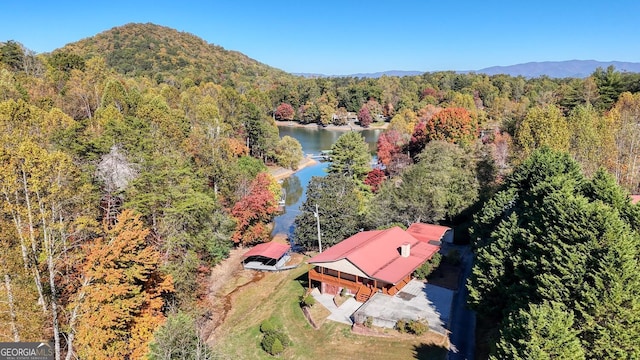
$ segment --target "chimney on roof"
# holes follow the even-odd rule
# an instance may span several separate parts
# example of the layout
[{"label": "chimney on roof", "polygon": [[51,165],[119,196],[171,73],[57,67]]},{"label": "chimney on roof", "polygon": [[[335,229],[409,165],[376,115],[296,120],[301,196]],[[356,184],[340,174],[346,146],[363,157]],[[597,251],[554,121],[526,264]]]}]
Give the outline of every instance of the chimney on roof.
[{"label": "chimney on roof", "polygon": [[401,257],[402,257],[406,258],[410,256],[410,243],[403,243],[401,246],[401,252],[400,250]]}]

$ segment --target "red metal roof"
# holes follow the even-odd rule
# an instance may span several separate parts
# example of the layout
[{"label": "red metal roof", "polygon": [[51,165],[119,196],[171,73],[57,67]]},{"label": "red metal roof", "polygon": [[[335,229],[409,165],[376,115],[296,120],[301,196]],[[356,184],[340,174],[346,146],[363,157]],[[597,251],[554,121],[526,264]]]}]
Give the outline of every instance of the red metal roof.
[{"label": "red metal roof", "polygon": [[263,243],[256,245],[248,251],[243,255],[243,259],[253,256],[261,256],[274,259],[279,259],[290,250],[290,246],[285,244],[270,241],[272,242]]},{"label": "red metal roof", "polygon": [[631,197],[631,203],[634,204],[638,204],[636,203],[640,202],[640,195],[633,195],[629,196]]},{"label": "red metal roof", "polygon": [[451,229],[449,227],[431,224],[413,223],[409,227],[406,231],[418,239],[422,241],[428,241],[432,240],[437,241],[441,241],[446,232]]},{"label": "red metal roof", "polygon": [[[320,265],[346,259],[370,277],[389,283],[395,284],[409,275],[425,261],[429,259],[439,250],[439,246],[430,244],[423,240],[420,240],[398,227],[394,227],[386,230],[367,231],[358,233],[327,249],[309,260],[310,264]],[[406,257],[401,257],[400,248],[403,244],[410,244],[410,255]]]}]

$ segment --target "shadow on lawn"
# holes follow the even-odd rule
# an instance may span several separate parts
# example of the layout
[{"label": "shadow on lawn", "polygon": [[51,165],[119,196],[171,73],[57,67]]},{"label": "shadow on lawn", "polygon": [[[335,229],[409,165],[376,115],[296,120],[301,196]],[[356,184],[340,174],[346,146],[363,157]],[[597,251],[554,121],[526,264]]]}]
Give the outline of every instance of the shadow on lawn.
[{"label": "shadow on lawn", "polygon": [[294,280],[297,282],[305,289],[307,289],[309,285],[308,273],[306,272],[303,273]]},{"label": "shadow on lawn", "polygon": [[445,349],[431,345],[424,344],[414,345],[415,359],[422,360],[445,359],[447,351]]}]

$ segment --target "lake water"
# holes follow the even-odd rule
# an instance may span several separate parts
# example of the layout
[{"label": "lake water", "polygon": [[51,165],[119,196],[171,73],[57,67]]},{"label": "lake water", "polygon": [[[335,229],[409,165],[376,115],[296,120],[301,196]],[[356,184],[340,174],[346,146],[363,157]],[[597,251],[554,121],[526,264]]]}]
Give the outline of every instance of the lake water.
[{"label": "lake water", "polygon": [[[306,199],[306,190],[309,182],[313,176],[324,176],[329,163],[325,162],[319,162],[318,164],[304,168],[287,178],[283,180],[282,186],[286,193],[285,212],[274,219],[274,227],[272,235],[281,234],[285,234],[290,237],[293,232],[293,224],[296,216],[299,214],[301,206]],[[323,150],[329,150],[338,138],[345,133],[344,131],[286,126],[279,126],[280,137],[290,136],[298,140],[302,146],[304,154],[318,154]],[[360,130],[369,146],[372,154],[374,154],[377,140],[382,130],[378,129]]]}]

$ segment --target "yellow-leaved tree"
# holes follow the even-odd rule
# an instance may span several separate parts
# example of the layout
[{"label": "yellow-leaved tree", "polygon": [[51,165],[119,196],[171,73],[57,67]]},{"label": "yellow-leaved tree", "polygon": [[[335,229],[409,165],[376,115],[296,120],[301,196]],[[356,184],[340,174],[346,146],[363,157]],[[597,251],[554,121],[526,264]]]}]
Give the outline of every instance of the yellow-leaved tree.
[{"label": "yellow-leaved tree", "polygon": [[521,151],[521,158],[525,159],[535,150],[546,146],[555,150],[566,151],[569,149],[570,137],[569,127],[566,119],[558,108],[554,105],[546,105],[544,106],[537,106],[530,109],[525,118],[516,129],[515,140]]}]

